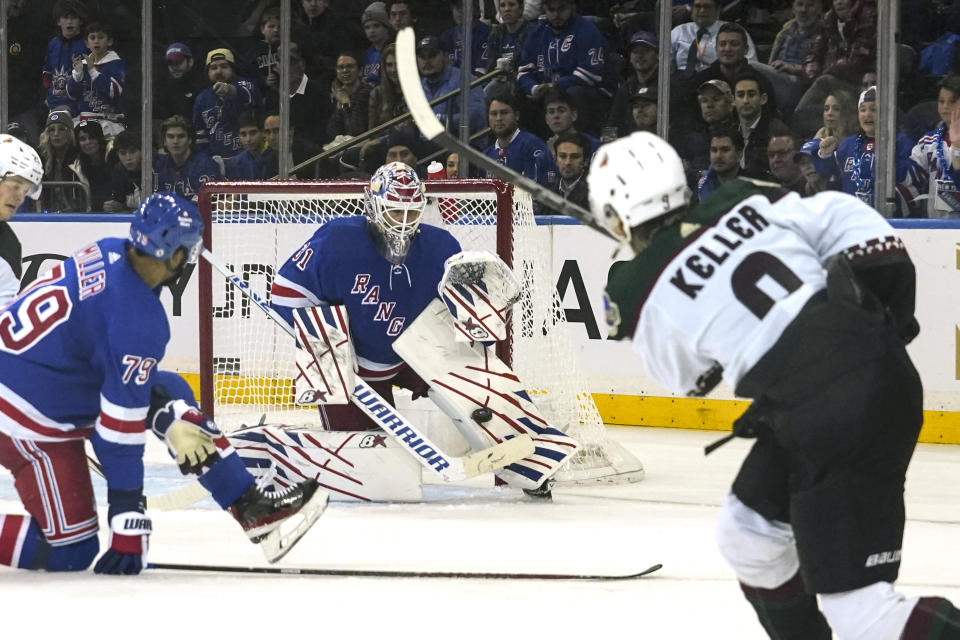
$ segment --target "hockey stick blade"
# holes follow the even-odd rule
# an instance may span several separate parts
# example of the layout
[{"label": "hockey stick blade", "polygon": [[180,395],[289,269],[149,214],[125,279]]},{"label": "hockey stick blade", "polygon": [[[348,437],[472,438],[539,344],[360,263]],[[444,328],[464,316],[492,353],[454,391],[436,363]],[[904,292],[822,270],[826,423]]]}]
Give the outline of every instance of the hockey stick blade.
[{"label": "hockey stick blade", "polygon": [[475,579],[480,580],[560,580],[583,581],[622,581],[638,579],[651,574],[662,568],[662,564],[655,564],[637,573],[616,575],[598,574],[554,573],[467,572],[382,570],[365,570],[322,568],[252,567],[163,563],[150,563],[147,567],[153,570],[220,573],[292,575],[342,577],[397,578]]},{"label": "hockey stick blade", "polygon": [[534,198],[556,212],[567,215],[600,233],[619,242],[609,231],[597,222],[589,211],[569,201],[547,188],[481,153],[448,132],[436,116],[423,91],[416,59],[414,31],[409,26],[400,30],[396,38],[397,65],[401,89],[409,111],[420,130],[426,138],[450,151],[455,151],[468,159],[470,163],[481,167],[491,174],[526,191]]},{"label": "hockey stick blade", "polygon": [[[351,401],[403,447],[424,467],[433,471],[447,482],[458,482],[482,473],[507,466],[533,453],[536,447],[528,434],[522,434],[466,457],[448,456],[428,438],[426,434],[414,424],[408,421],[363,380],[358,378],[351,396]],[[277,311],[272,308],[210,251],[203,247],[200,255],[238,289],[294,340],[298,339],[297,333]],[[309,343],[303,347],[310,349]]]}]

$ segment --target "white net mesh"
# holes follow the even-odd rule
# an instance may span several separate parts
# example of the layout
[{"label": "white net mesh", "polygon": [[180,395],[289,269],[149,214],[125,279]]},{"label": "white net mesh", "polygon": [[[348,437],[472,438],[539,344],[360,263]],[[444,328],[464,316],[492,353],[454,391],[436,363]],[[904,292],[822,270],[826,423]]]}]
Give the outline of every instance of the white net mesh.
[{"label": "white net mesh", "polygon": [[[642,479],[643,464],[608,436],[573,351],[551,273],[548,230],[536,226],[529,195],[490,180],[427,182],[427,193],[431,196],[423,222],[443,227],[456,236],[463,248],[496,251],[512,266],[523,291],[513,311],[509,349],[512,365],[551,424],[576,437],[583,446],[574,461],[556,477],[561,482],[622,482]],[[323,181],[314,183],[266,183],[242,185],[208,184],[201,195],[201,207],[210,220],[211,250],[260,296],[267,300],[276,269],[322,224],[333,217],[363,214],[363,182]],[[209,337],[201,331],[201,368],[212,373],[213,405],[204,407],[227,432],[267,415],[268,421],[301,426],[319,426],[315,407],[296,407],[293,402],[294,347],[289,337],[224,279],[214,276],[210,282],[212,327]],[[499,251],[496,231],[506,225],[511,234],[501,234]]]}]

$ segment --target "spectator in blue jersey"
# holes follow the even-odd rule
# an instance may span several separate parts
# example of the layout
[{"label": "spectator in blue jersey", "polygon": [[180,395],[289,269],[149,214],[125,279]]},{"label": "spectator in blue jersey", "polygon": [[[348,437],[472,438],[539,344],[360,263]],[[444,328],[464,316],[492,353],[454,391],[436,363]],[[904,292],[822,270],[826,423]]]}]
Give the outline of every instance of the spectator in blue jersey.
[{"label": "spectator in blue jersey", "polygon": [[637,31],[629,40],[626,51],[629,64],[627,77],[623,80],[614,96],[606,126],[617,127],[618,137],[626,136],[634,127],[630,104],[639,89],[645,87],[658,87],[659,42],[655,34],[647,31]]},{"label": "spectator in blue jersey", "polygon": [[116,155],[117,160],[111,171],[111,198],[104,202],[104,211],[109,213],[126,212],[134,211],[139,205],[142,198],[141,177],[141,169],[142,157],[140,133],[129,128],[115,136],[111,153]]},{"label": "spectator in blue jersey", "polygon": [[[99,555],[98,519],[85,444],[88,440],[106,478],[109,528],[108,547],[93,566],[95,574],[138,575],[145,565],[151,522],[145,511],[143,457],[148,427],[165,442],[184,473],[196,473],[222,509],[228,509],[252,541],[273,540],[263,550],[271,562],[282,556],[278,528],[298,511],[316,521],[328,498],[311,479],[280,496],[264,494],[216,425],[193,407],[188,385],[175,374],[155,370],[170,340],[170,327],[159,295],[162,287],[178,281],[201,250],[204,224],[195,206],[171,194],[154,194],[136,211],[127,238],[104,238],[81,249],[30,285],[29,294],[19,295],[7,308],[14,317],[43,317],[49,322],[16,335],[16,352],[0,351],[0,386],[4,401],[0,407],[0,464],[12,473],[25,514],[0,514],[0,563],[14,568],[54,572],[86,570]],[[306,525],[291,542],[296,542],[310,526]]]},{"label": "spectator in blue jersey", "polygon": [[271,165],[276,160],[271,157],[276,154],[274,149],[268,148],[262,129],[255,116],[252,112],[245,112],[238,117],[238,135],[243,145],[244,149],[241,153],[226,161],[225,168],[226,178],[232,180],[264,180],[273,176],[267,174]]},{"label": "spectator in blue jersey", "polygon": [[528,97],[538,102],[549,89],[556,88],[566,92],[581,109],[581,129],[596,136],[606,117],[614,87],[605,82],[608,47],[607,42],[593,22],[577,14],[575,0],[546,0],[543,5],[547,20],[537,25],[526,39],[521,56],[518,77],[519,88]]},{"label": "spectator in blue jersey", "polygon": [[[450,65],[449,58],[445,52],[439,39],[435,36],[428,36],[419,40],[416,46],[416,57],[424,91],[428,101],[460,88],[460,70]],[[457,130],[460,125],[460,97],[456,96],[443,102],[436,104],[433,108],[439,120],[449,129]],[[477,132],[484,128],[484,101],[483,92],[478,86],[469,90],[469,124],[471,132]]]},{"label": "spectator in blue jersey", "polygon": [[393,41],[395,32],[388,18],[384,3],[380,1],[369,3],[361,17],[361,23],[367,40],[370,46],[364,51],[363,60],[362,78],[364,82],[374,87],[379,83],[382,53],[385,47]]},{"label": "spectator in blue jersey", "polygon": [[81,120],[75,127],[75,135],[79,152],[77,156],[84,177],[89,187],[90,195],[89,211],[96,212],[103,211],[103,203],[110,198],[112,191],[111,171],[107,161],[107,144],[100,123],[95,120]]},{"label": "spectator in blue jersey", "polygon": [[718,127],[711,131],[710,146],[710,165],[698,184],[698,196],[700,201],[704,200],[721,185],[735,179],[741,172],[741,162],[744,146],[743,139],[738,129]]},{"label": "spectator in blue jersey", "polygon": [[280,23],[280,8],[275,6],[267,8],[261,15],[259,22],[259,30],[261,38],[244,53],[240,66],[241,72],[253,79],[262,93],[266,96],[270,90],[276,91],[279,80],[279,74],[280,54],[279,49],[281,40]]},{"label": "spectator in blue jersey", "polygon": [[566,132],[559,135],[556,141],[555,156],[558,174],[558,179],[554,190],[567,200],[589,210],[589,195],[586,177],[586,171],[591,153],[590,144],[584,135],[574,132]]},{"label": "spectator in blue jersey", "polygon": [[185,43],[175,42],[167,47],[165,54],[165,71],[157,79],[154,93],[153,116],[157,124],[174,115],[179,115],[189,120],[192,116],[195,98],[205,87],[208,81],[202,69],[196,66],[192,50]]},{"label": "spectator in blue jersey", "polygon": [[547,188],[553,188],[557,180],[557,169],[551,153],[544,141],[533,134],[519,129],[519,108],[510,97],[502,96],[491,100],[488,110],[488,121],[491,132],[495,137],[495,142],[484,150],[484,154]]},{"label": "spectator in blue jersey", "polygon": [[[841,141],[832,135],[820,141],[819,157],[825,161],[819,168],[824,177],[839,179],[842,191],[857,197],[873,207],[875,202],[875,153],[877,126],[876,87],[871,87],[861,93],[858,105],[858,116],[860,132]],[[898,133],[896,141],[895,166],[896,217],[910,217],[919,215],[918,204],[915,200],[922,182],[921,170],[911,158],[913,143],[904,133]]]},{"label": "spectator in blue jersey", "polygon": [[[491,30],[488,25],[480,21],[478,8],[476,0],[470,0],[473,4],[472,14],[473,22],[470,27],[471,35],[470,67],[475,75],[482,75],[488,65],[487,41]],[[463,50],[462,0],[448,0],[454,25],[440,34],[440,39],[444,49],[450,57],[451,63],[455,67],[460,68],[464,59]]]},{"label": "spectator in blue jersey", "polygon": [[78,56],[86,56],[89,52],[83,36],[83,27],[87,21],[87,12],[85,6],[77,0],[58,0],[53,9],[52,15],[58,29],[58,34],[48,42],[43,67],[43,84],[46,91],[46,105],[51,112],[61,106],[69,110],[72,115],[78,115],[80,107],[79,98],[68,94],[67,85],[74,66],[73,60]]},{"label": "spectator in blue jersey", "polygon": [[[546,140],[547,146],[556,158],[556,141],[559,136],[566,133],[578,133],[577,127],[579,112],[575,103],[566,93],[556,88],[552,88],[545,93],[542,100],[543,110],[543,117],[547,127],[552,135]],[[587,163],[594,152],[600,145],[600,141],[596,137],[580,132],[587,141],[588,145]]]},{"label": "spectator in blue jersey", "polygon": [[79,56],[74,57],[72,63],[72,72],[67,84],[68,95],[79,102],[79,117],[83,120],[98,120],[105,135],[111,138],[124,129],[125,114],[123,105],[126,68],[125,63],[112,48],[114,40],[112,27],[105,23],[95,22],[86,26],[86,45],[90,52],[85,57]]},{"label": "spectator in blue jersey", "polygon": [[196,134],[197,148],[210,155],[222,158],[229,158],[239,153],[242,147],[236,133],[236,120],[240,113],[252,110],[257,111],[263,109],[263,97],[253,81],[236,76],[234,53],[228,49],[220,48],[208,52],[206,59],[207,76],[211,84],[197,96],[194,103],[192,121]]},{"label": "spectator in blue jersey", "polygon": [[491,27],[486,49],[487,63],[486,72],[490,71],[502,64],[507,73],[515,78],[518,72],[520,56],[526,38],[535,25],[524,17],[524,3],[520,0],[498,0],[499,22]]},{"label": "spectator in blue jersey", "polygon": [[[939,84],[937,106],[940,122],[937,127],[922,136],[911,152],[911,159],[920,169],[920,183],[918,191],[929,196],[922,207],[929,218],[960,218],[960,124],[960,74],[952,73],[944,77]],[[957,146],[952,143],[958,141]]]},{"label": "spectator in blue jersey", "polygon": [[[719,0],[693,0],[691,7],[691,21],[674,27],[671,32],[671,67],[687,77],[692,77],[695,73],[705,70],[718,59],[718,36],[721,26],[728,23],[720,19],[721,4]],[[757,60],[756,48],[751,38],[746,33],[745,57],[753,61]]]},{"label": "spectator in blue jersey", "polygon": [[166,153],[157,155],[154,162],[154,186],[157,191],[171,192],[196,203],[200,188],[205,182],[222,178],[221,166],[207,153],[196,148],[194,133],[188,122],[180,116],[173,116],[162,123],[160,130],[162,145]]}]

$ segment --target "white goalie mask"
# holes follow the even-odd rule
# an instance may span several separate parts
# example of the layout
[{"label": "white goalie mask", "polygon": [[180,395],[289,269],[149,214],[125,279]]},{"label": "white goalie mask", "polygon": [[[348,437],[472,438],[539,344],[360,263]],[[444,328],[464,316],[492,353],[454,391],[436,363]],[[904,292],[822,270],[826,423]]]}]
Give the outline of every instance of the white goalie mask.
[{"label": "white goalie mask", "polygon": [[0,179],[13,175],[21,177],[32,183],[33,187],[27,194],[30,198],[37,199],[41,193],[41,184],[43,177],[43,166],[38,154],[33,148],[15,137],[8,134],[1,134],[0,139]]},{"label": "white goalie mask", "polygon": [[688,204],[691,198],[682,162],[678,154],[668,142],[649,132],[637,132],[601,146],[594,155],[587,178],[591,209],[595,219],[623,243],[630,243],[631,229]]},{"label": "white goalie mask", "polygon": [[401,264],[406,256],[420,224],[426,200],[423,184],[413,169],[402,162],[391,162],[380,167],[372,177],[369,185],[365,190],[365,206],[373,234],[382,255],[393,264]]}]

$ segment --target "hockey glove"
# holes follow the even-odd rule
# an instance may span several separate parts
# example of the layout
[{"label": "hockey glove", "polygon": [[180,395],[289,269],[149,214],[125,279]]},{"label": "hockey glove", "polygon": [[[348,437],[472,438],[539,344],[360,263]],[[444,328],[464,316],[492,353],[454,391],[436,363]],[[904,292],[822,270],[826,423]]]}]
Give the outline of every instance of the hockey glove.
[{"label": "hockey glove", "polygon": [[198,475],[203,472],[203,468],[212,465],[220,459],[218,451],[213,441],[214,437],[218,437],[222,433],[213,421],[206,417],[198,410],[190,408],[181,415],[180,419],[172,423],[165,434],[165,440],[171,453],[176,459],[181,472],[185,475],[189,473]]},{"label": "hockey glove", "polygon": [[[143,501],[139,491],[133,492],[110,492],[111,499],[120,494],[120,499],[111,500],[110,516],[110,548],[100,557],[93,570],[98,574],[121,575],[138,575],[145,565],[148,545],[148,539],[152,529],[152,523],[149,517],[144,513],[141,505]],[[134,494],[138,497],[121,494]],[[133,507],[128,510],[119,510]]]}]

